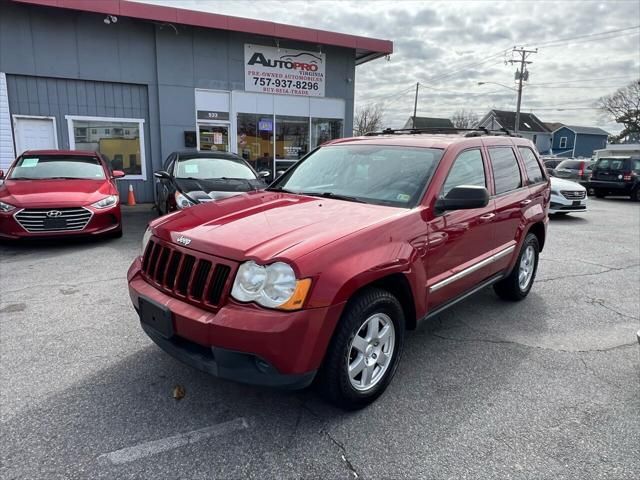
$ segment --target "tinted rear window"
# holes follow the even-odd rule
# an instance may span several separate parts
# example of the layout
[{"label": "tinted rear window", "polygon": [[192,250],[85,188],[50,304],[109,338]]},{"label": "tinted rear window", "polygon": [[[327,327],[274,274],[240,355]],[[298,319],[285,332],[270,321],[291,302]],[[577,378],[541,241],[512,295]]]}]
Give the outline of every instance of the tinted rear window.
[{"label": "tinted rear window", "polygon": [[545,177],[534,153],[530,148],[524,147],[518,147],[522,158],[525,164],[525,166],[530,183],[533,184],[541,182],[545,180]]},{"label": "tinted rear window", "polygon": [[630,160],[628,159],[619,159],[607,158],[603,158],[598,160],[596,167],[599,170],[623,170],[629,168]]},{"label": "tinted rear window", "polygon": [[489,148],[489,154],[493,169],[495,189],[497,195],[516,189],[522,186],[522,182],[520,170],[514,151],[509,147],[497,147],[493,148]]},{"label": "tinted rear window", "polygon": [[582,161],[570,160],[566,160],[561,162],[558,166],[558,168],[562,168],[579,170],[584,162]]}]

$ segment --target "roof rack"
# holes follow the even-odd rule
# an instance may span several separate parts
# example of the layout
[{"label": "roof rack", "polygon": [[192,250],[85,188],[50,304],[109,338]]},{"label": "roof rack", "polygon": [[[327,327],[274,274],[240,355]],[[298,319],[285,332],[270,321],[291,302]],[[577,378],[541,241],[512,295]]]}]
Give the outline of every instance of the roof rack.
[{"label": "roof rack", "polygon": [[505,128],[502,128],[498,130],[490,130],[485,127],[468,128],[446,127],[427,127],[425,128],[409,128],[395,129],[387,128],[383,130],[375,132],[367,132],[365,136],[393,135],[400,134],[417,134],[426,133],[435,134],[439,133],[444,134],[455,134],[463,132],[468,132],[463,136],[468,137],[473,137],[487,135],[510,136],[520,136]]}]

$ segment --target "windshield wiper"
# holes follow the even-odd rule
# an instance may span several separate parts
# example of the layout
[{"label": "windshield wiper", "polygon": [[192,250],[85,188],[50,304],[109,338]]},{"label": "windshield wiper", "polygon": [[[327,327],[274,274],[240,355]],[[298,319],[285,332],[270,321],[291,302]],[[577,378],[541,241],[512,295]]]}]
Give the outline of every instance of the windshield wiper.
[{"label": "windshield wiper", "polygon": [[283,187],[270,187],[265,189],[267,191],[279,192],[293,194],[300,194],[300,192],[298,192],[282,188]]},{"label": "windshield wiper", "polygon": [[332,192],[297,192],[302,195],[314,196],[339,200],[343,200],[348,201],[359,203],[368,203],[358,198],[353,196],[337,194]]}]

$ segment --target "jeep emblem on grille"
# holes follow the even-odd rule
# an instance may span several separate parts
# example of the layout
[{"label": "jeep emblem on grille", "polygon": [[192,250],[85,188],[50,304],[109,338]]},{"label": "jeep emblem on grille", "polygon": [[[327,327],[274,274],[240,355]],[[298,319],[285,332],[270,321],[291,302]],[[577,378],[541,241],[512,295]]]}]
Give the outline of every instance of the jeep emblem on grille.
[{"label": "jeep emblem on grille", "polygon": [[188,238],[181,235],[176,240],[176,242],[184,245],[185,246],[189,245],[191,243],[191,239]]},{"label": "jeep emblem on grille", "polygon": [[62,214],[62,212],[57,210],[51,210],[46,213],[46,216],[50,218],[56,218],[61,216]]}]

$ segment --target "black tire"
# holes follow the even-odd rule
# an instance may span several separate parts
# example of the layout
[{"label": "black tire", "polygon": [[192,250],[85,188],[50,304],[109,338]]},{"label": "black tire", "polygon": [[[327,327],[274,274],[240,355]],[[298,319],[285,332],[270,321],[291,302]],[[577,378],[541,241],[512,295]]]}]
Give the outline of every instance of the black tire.
[{"label": "black tire", "polygon": [[635,201],[638,202],[640,202],[640,185],[633,190],[631,195],[630,198]]},{"label": "black tire", "polygon": [[[341,408],[348,410],[353,410],[365,407],[376,399],[384,392],[394,375],[403,351],[405,328],[405,320],[402,308],[396,297],[385,290],[374,288],[369,288],[359,293],[349,301],[339,321],[326,354],[324,361],[317,378],[317,385],[322,395],[330,401]],[[352,385],[348,372],[348,367],[352,341],[366,321],[375,313],[382,313],[390,318],[393,324],[395,337],[394,347],[386,371],[382,372],[382,377],[369,389],[365,391],[359,391]]]},{"label": "black tire", "polygon": [[[505,300],[514,301],[518,301],[522,300],[529,294],[535,279],[539,258],[539,243],[537,237],[533,233],[529,233],[525,238],[514,267],[510,274],[502,280],[494,284],[494,289],[498,296]],[[533,249],[534,253],[532,276],[525,288],[521,287],[519,282],[520,264],[523,256],[530,245]]]},{"label": "black tire", "polygon": [[599,189],[594,189],[594,195],[598,198],[603,198],[605,197],[605,193],[603,190]]}]

